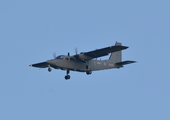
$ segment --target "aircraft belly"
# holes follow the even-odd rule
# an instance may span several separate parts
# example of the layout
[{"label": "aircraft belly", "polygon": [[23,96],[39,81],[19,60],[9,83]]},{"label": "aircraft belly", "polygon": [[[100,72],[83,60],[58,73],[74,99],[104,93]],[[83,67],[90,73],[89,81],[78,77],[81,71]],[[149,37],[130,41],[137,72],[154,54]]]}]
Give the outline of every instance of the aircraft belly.
[{"label": "aircraft belly", "polygon": [[83,72],[86,71],[85,66],[85,64],[83,63],[79,63],[72,61],[74,62],[71,62],[67,64],[68,66],[67,67],[72,70],[75,71],[79,71]]},{"label": "aircraft belly", "polygon": [[88,66],[90,70],[94,71],[101,70],[109,69],[113,68],[117,68],[115,64],[112,64],[107,61],[108,60],[104,61],[96,60],[92,60],[88,62],[85,63],[81,62],[74,61],[62,60],[59,60],[55,61],[55,66],[60,69],[63,70],[67,70],[67,69],[75,71],[85,72],[89,70],[85,68],[87,67],[85,66]]},{"label": "aircraft belly", "polygon": [[58,62],[57,60],[56,65],[57,66],[61,69],[65,70],[70,69],[68,70],[78,71],[85,72],[86,71],[85,66],[85,64],[81,62],[78,62],[65,60],[63,61]]}]

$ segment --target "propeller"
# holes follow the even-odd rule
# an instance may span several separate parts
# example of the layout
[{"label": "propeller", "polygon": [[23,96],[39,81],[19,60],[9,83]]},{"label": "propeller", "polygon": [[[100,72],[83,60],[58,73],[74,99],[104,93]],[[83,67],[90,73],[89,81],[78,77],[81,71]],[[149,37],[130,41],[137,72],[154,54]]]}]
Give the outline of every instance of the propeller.
[{"label": "propeller", "polygon": [[53,54],[54,60],[56,57],[56,52],[54,52]]},{"label": "propeller", "polygon": [[76,56],[78,54],[78,50],[76,46],[75,50]]},{"label": "propeller", "polygon": [[68,57],[70,62],[70,53],[68,51]]}]

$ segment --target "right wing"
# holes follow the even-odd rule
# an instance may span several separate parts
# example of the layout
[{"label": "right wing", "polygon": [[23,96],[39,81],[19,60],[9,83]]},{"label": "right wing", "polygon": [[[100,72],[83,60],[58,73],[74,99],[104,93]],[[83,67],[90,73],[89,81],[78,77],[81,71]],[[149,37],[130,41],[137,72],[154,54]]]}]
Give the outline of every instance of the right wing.
[{"label": "right wing", "polygon": [[87,52],[86,52],[76,55],[72,56],[81,61],[86,61],[91,60],[91,59],[100,57],[108,55],[110,53],[119,51],[129,48],[127,46],[115,45],[116,46],[112,46],[99,49]]},{"label": "right wing", "polygon": [[94,58],[101,57],[109,54],[110,53],[119,51],[129,48],[125,46],[110,46],[112,47],[108,47],[100,49],[99,49],[92,51],[84,53],[84,55],[89,57]]}]

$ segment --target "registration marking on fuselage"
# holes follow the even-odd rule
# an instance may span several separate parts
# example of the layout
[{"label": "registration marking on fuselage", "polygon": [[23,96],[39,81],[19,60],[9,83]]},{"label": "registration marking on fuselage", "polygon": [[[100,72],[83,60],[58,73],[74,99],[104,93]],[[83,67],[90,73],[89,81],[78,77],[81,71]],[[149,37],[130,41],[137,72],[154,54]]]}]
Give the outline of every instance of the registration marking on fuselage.
[{"label": "registration marking on fuselage", "polygon": [[110,67],[113,67],[115,65],[113,64],[109,64]]}]

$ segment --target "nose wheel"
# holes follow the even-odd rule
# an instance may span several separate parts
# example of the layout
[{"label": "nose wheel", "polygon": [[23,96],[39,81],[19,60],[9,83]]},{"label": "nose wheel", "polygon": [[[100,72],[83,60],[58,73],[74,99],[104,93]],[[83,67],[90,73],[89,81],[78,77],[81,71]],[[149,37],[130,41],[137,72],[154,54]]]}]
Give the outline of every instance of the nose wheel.
[{"label": "nose wheel", "polygon": [[66,80],[70,79],[69,71],[70,73],[69,69],[68,71],[67,69],[65,78]]}]

